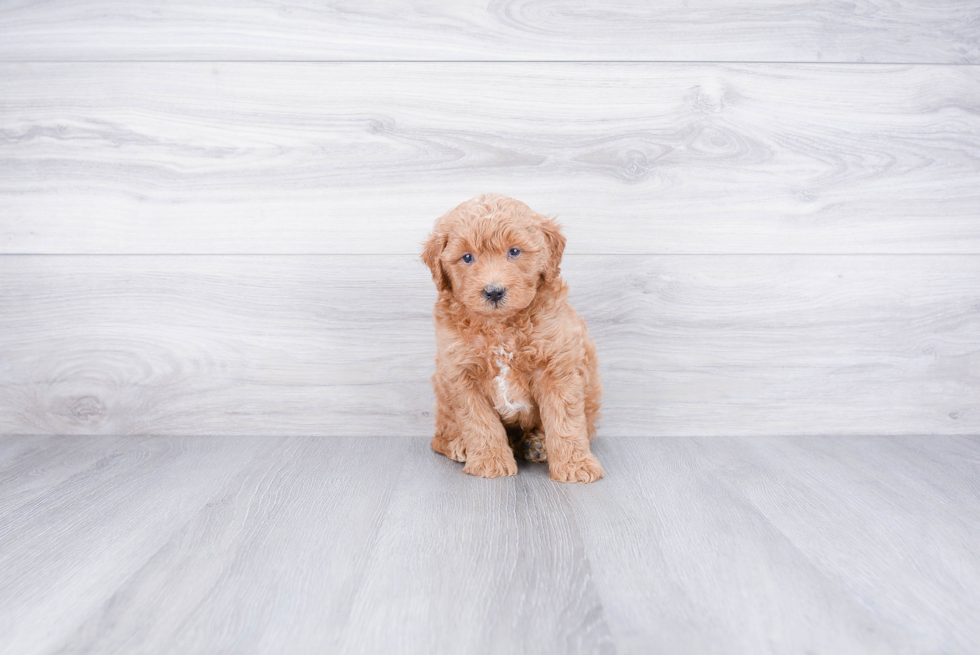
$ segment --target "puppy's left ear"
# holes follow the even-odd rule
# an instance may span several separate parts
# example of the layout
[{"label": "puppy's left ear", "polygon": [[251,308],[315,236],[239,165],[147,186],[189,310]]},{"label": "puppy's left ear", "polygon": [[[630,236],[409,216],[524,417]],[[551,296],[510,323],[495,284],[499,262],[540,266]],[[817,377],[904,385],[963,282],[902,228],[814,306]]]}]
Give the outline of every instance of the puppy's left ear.
[{"label": "puppy's left ear", "polygon": [[554,219],[542,216],[537,227],[541,230],[547,250],[547,261],[545,266],[544,275],[546,281],[550,282],[557,278],[560,273],[560,266],[566,242],[559,225]]},{"label": "puppy's left ear", "polygon": [[424,249],[421,256],[422,261],[428,266],[431,272],[438,291],[447,291],[451,290],[451,282],[443,266],[441,259],[441,255],[448,242],[448,235],[437,232],[434,232],[424,244]]}]

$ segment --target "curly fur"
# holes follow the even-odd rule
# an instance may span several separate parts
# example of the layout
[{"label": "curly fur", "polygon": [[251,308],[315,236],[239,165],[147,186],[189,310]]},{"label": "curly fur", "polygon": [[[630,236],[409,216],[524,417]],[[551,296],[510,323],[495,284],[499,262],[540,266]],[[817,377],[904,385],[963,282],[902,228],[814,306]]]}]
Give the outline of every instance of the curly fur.
[{"label": "curly fur", "polygon": [[[567,301],[568,288],[559,275],[565,240],[556,221],[535,212],[519,200],[488,193],[463,203],[437,220],[421,257],[430,269],[439,293],[434,312],[437,346],[436,371],[432,379],[436,397],[436,429],[431,448],[451,459],[465,463],[464,473],[490,478],[517,474],[514,450],[530,461],[547,461],[552,480],[588,483],[603,477],[603,469],[590,450],[601,397],[595,349],[584,322]],[[495,304],[484,295],[484,289],[505,289],[504,297]],[[474,257],[471,263],[464,262],[466,252]],[[521,251],[516,257],[510,254],[513,247]]]}]

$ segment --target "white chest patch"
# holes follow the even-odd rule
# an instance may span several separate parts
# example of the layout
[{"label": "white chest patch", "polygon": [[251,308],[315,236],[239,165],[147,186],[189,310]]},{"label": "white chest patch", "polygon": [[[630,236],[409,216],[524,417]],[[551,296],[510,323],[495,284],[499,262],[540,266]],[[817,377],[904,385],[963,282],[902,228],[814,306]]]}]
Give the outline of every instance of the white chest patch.
[{"label": "white chest patch", "polygon": [[498,347],[496,354],[496,364],[498,368],[498,373],[494,380],[497,390],[495,408],[503,417],[510,417],[519,412],[528,408],[522,399],[514,399],[508,383],[508,376],[510,372],[510,362],[513,358],[513,353],[505,351],[502,347]]}]

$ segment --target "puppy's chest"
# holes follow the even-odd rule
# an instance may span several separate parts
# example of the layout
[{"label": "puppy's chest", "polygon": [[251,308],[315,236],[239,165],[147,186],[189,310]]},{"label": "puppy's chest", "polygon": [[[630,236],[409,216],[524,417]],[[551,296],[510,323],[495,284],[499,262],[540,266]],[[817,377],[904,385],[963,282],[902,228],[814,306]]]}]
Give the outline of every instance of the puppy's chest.
[{"label": "puppy's chest", "polygon": [[495,408],[502,418],[516,420],[520,415],[531,411],[533,404],[530,392],[530,382],[529,375],[515,358],[513,349],[509,349],[501,344],[491,351],[490,368],[495,374],[489,384],[488,395],[493,399]]}]

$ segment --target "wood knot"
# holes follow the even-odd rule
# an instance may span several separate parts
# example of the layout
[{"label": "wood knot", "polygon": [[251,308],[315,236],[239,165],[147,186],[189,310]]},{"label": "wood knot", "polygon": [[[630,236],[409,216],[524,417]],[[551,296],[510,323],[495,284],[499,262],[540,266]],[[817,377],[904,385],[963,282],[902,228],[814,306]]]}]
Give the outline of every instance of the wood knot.
[{"label": "wood knot", "polygon": [[67,417],[75,421],[85,423],[90,423],[99,421],[107,415],[107,409],[100,399],[94,396],[87,395],[70,400],[67,407]]}]

